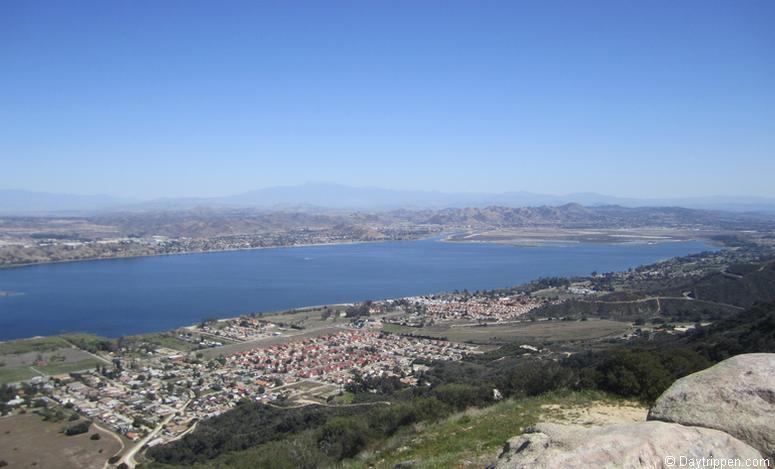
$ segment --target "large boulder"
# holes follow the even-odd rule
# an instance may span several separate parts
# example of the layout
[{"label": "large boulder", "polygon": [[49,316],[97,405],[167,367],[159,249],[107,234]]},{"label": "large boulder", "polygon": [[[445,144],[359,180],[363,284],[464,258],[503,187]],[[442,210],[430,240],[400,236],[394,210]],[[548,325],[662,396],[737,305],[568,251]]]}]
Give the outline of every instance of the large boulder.
[{"label": "large boulder", "polygon": [[735,356],[707,369],[687,376],[678,380],[660,396],[649,412],[648,419],[716,429],[723,431],[749,444],[771,458],[775,457],[775,354],[756,353]]},{"label": "large boulder", "polygon": [[757,450],[727,434],[716,430],[655,421],[599,427],[587,427],[546,423],[536,425],[527,433],[509,440],[495,466],[498,469],[583,467],[608,468],[663,468],[703,458],[747,458],[758,459],[762,456]]}]

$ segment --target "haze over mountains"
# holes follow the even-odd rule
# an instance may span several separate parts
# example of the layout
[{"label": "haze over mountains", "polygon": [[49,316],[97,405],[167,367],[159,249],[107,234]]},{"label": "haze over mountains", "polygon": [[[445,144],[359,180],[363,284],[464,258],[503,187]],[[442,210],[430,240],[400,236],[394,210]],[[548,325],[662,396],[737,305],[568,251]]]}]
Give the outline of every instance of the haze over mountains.
[{"label": "haze over mountains", "polygon": [[452,193],[418,190],[398,190],[373,187],[356,187],[330,183],[308,183],[294,186],[276,186],[224,197],[187,197],[140,200],[115,197],[108,195],[87,195],[61,194],[20,190],[0,190],[0,214],[9,215],[92,214],[101,212],[167,210],[182,210],[200,207],[247,208],[262,208],[274,210],[323,208],[338,210],[369,210],[424,209],[497,206],[520,207],[575,203],[587,206],[616,205],[626,207],[665,206],[734,211],[752,211],[775,212],[775,199],[738,196],[722,196],[646,199],[618,197],[592,193],[573,193],[562,195],[541,194],[522,191],[498,193]]}]

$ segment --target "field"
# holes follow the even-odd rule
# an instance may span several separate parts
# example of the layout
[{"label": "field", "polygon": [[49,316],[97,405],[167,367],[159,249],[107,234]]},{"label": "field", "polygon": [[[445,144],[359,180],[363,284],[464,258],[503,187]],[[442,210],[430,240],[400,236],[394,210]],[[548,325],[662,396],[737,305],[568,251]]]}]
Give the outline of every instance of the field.
[{"label": "field", "polygon": [[[40,416],[30,413],[0,418],[0,459],[6,462],[10,468],[17,467],[31,467],[67,469],[102,468],[109,458],[123,447],[117,438],[106,432],[99,430],[93,425],[87,433],[74,436],[67,436],[60,432],[65,423],[52,423],[43,421]],[[95,433],[100,433],[100,440],[91,440],[90,436]]]},{"label": "field", "polygon": [[483,409],[472,409],[452,416],[440,422],[424,426],[417,426],[401,431],[363,459],[348,462],[343,466],[350,469],[371,468],[392,468],[405,461],[413,461],[412,468],[437,468],[441,469],[470,467],[482,468],[495,461],[504,443],[510,438],[521,434],[529,426],[541,421],[548,421],[586,425],[598,425],[646,420],[646,408],[639,404],[610,397],[597,393],[564,393],[549,393],[539,397],[505,401]]},{"label": "field", "polygon": [[183,352],[188,352],[196,349],[198,347],[194,344],[177,338],[177,334],[176,330],[171,332],[164,332],[125,337],[126,342],[142,342],[152,344],[159,347],[167,348]]},{"label": "field", "polygon": [[88,353],[75,348],[59,337],[46,338],[48,339],[18,341],[3,343],[4,353],[0,353],[0,384],[27,380],[36,376],[53,375],[95,368],[101,362]]},{"label": "field", "polygon": [[62,338],[57,336],[47,337],[0,342],[0,355],[22,354],[28,352],[42,352],[55,350],[64,347],[71,346],[68,342]]},{"label": "field", "polygon": [[324,308],[323,306],[311,307],[303,308],[275,313],[261,314],[260,319],[276,323],[285,323],[302,325],[307,328],[312,328],[321,327],[335,323],[346,323],[347,320],[338,318],[338,313],[345,311],[348,305],[328,305],[327,308],[334,313],[334,318],[325,321],[321,318]]},{"label": "field", "polygon": [[285,332],[280,336],[272,336],[252,341],[228,344],[221,347],[205,349],[197,352],[202,354],[204,358],[209,359],[250,350],[260,347],[264,347],[275,344],[283,343],[308,337],[316,337],[321,335],[330,334],[343,330],[337,327],[325,327],[320,329]]},{"label": "field", "polygon": [[[625,322],[591,318],[586,321],[541,321],[482,326],[458,326],[444,325],[419,328],[386,324],[383,329],[387,332],[433,337],[458,342],[464,342],[487,346],[496,346],[516,340],[520,340],[529,343],[562,342],[581,340],[592,340],[618,336],[632,330],[632,324]],[[280,336],[272,336],[252,341],[230,344],[221,347],[206,349],[199,351],[205,359],[209,359],[298,339],[334,333],[343,330],[331,321],[323,321],[319,319],[320,312],[301,311],[293,313],[273,315],[262,318],[275,322],[284,320],[288,323],[302,321],[315,327],[299,331],[286,331]]]},{"label": "field", "polygon": [[28,380],[37,376],[41,376],[42,374],[36,372],[29,367],[12,368],[0,367],[0,384],[11,383]]},{"label": "field", "polygon": [[[117,345],[115,340],[84,333],[70,333],[57,336],[0,342],[0,384],[28,380],[37,376],[46,376],[91,369],[99,365],[107,363],[107,360],[100,360],[85,350],[96,353],[107,344],[113,346]],[[146,343],[182,352],[188,352],[195,349],[196,345],[177,338],[177,332],[173,331],[125,337],[125,343]]]},{"label": "field", "polygon": [[90,369],[94,369],[99,365],[103,365],[103,362],[93,358],[87,358],[74,362],[70,362],[37,367],[35,368],[47,375],[54,375],[73,372]]},{"label": "field", "polygon": [[480,344],[500,344],[516,340],[522,340],[526,342],[562,342],[580,340],[591,340],[620,335],[632,329],[631,325],[625,322],[596,319],[590,319],[586,321],[542,321],[472,327],[433,326],[420,328],[400,326],[390,324],[385,326],[384,330],[391,332],[444,338],[454,342],[466,342]]}]

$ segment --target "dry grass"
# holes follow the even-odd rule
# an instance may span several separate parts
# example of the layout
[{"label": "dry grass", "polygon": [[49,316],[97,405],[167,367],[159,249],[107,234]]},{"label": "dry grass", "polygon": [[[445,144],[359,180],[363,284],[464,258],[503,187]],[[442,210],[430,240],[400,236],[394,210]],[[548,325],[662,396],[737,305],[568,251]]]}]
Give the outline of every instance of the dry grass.
[{"label": "dry grass", "polygon": [[91,440],[90,436],[97,431],[93,424],[89,432],[74,436],[67,436],[59,432],[67,423],[52,423],[43,421],[40,416],[33,414],[25,414],[0,418],[0,458],[8,463],[8,467],[30,467],[68,469],[102,468],[108,458],[121,449],[121,444],[115,439],[102,432],[100,440]]},{"label": "dry grass", "polygon": [[413,461],[416,468],[482,468],[495,461],[504,443],[510,438],[524,432],[527,427],[543,421],[597,425],[645,420],[646,408],[638,403],[613,398],[600,393],[586,392],[571,393],[565,392],[515,400],[508,400],[483,409],[470,409],[433,424],[416,426],[411,429],[401,432],[357,460],[346,461],[342,466],[349,469],[362,468],[392,468],[399,462]]}]

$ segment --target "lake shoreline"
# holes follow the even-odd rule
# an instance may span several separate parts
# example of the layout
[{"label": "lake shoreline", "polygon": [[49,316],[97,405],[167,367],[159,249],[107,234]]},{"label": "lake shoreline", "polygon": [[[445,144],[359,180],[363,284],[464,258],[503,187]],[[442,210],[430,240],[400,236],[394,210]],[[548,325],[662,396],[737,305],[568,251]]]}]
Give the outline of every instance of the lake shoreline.
[{"label": "lake shoreline", "polygon": [[299,248],[321,246],[333,246],[363,244],[375,244],[388,242],[415,241],[432,238],[415,238],[417,239],[395,240],[354,241],[323,243],[312,243],[289,245],[265,246],[242,248],[219,249],[165,253],[129,255],[130,256],[100,257],[77,259],[54,260],[48,261],[28,263],[5,265],[0,266],[0,270],[50,265],[57,264],[65,264],[83,262],[89,262],[119,260],[149,258],[200,254],[233,252],[291,248]]},{"label": "lake shoreline", "polygon": [[[506,288],[541,277],[585,275],[592,271],[615,271],[713,249],[705,242],[644,244],[610,244],[588,243],[563,246],[525,247],[486,243],[448,243],[435,237],[423,240],[382,242],[334,243],[174,254],[214,254],[196,258],[165,261],[161,256],[142,256],[158,260],[140,263],[62,262],[48,269],[8,269],[0,272],[2,290],[22,293],[0,298],[0,328],[4,329],[3,340],[84,331],[106,337],[116,337],[172,330],[196,323],[203,318],[231,318],[249,314],[266,315],[327,305],[429,294],[467,288],[472,290]],[[234,250],[243,254],[227,255]],[[295,247],[311,249],[299,252]]]},{"label": "lake shoreline", "polygon": [[[200,254],[249,251],[324,246],[334,246],[366,244],[377,244],[393,242],[436,240],[443,243],[462,244],[477,244],[522,247],[571,246],[583,244],[622,245],[636,245],[689,242],[701,242],[720,247],[725,247],[724,243],[713,239],[700,236],[698,237],[659,239],[639,239],[603,240],[567,239],[558,240],[546,239],[525,241],[511,240],[496,241],[492,240],[472,240],[454,239],[455,233],[438,233],[431,236],[393,240],[380,240],[348,241],[324,243],[306,243],[290,245],[267,246],[191,251],[166,253],[144,254],[108,257],[92,257],[80,259],[69,259],[4,265],[0,265],[1,270],[69,263],[134,259],[172,256]],[[0,290],[0,297],[3,297],[2,292]]]}]

